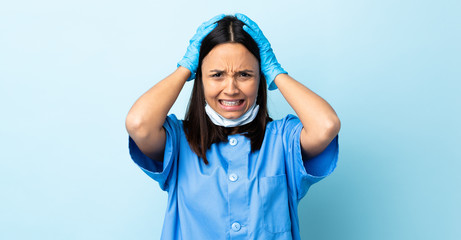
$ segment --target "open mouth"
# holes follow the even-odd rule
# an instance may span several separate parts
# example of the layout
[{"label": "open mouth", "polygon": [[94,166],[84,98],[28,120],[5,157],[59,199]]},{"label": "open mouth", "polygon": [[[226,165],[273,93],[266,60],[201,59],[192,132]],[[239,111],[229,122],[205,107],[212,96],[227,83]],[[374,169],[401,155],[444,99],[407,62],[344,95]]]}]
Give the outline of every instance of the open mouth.
[{"label": "open mouth", "polygon": [[226,106],[232,107],[233,106],[241,106],[239,105],[243,104],[244,100],[219,100],[220,104]]}]

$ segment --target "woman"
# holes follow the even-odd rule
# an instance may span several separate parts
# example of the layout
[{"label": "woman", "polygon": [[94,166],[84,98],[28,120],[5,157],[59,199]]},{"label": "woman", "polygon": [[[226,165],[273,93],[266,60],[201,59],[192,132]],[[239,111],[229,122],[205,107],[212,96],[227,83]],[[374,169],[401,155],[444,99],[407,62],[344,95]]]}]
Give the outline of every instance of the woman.
[{"label": "woman", "polygon": [[[338,136],[340,121],[331,106],[320,97],[289,76],[277,61],[269,43],[257,25],[245,15],[226,16],[222,14],[215,17],[201,25],[192,39],[185,55],[174,72],[149,90],[136,101],[127,116],[126,125],[129,135],[129,146],[131,157],[142,170],[160,184],[161,189],[168,192],[168,202],[161,239],[300,239],[297,206],[311,185],[330,174],[335,169],[338,153]],[[280,120],[272,121],[268,114],[266,100],[266,85],[270,89],[278,88],[299,117],[289,115]],[[187,80],[195,80],[185,120],[180,122],[175,115],[166,116]]]}]

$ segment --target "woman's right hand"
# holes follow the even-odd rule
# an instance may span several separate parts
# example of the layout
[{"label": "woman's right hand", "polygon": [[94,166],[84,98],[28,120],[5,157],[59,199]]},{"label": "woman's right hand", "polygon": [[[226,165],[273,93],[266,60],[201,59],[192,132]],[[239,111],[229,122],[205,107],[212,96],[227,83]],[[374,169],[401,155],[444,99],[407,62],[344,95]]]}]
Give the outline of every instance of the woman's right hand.
[{"label": "woman's right hand", "polygon": [[226,14],[220,14],[205,22],[200,25],[195,34],[190,41],[190,44],[187,49],[186,53],[182,59],[178,62],[177,67],[181,66],[187,68],[191,72],[191,76],[186,80],[189,81],[195,79],[198,66],[199,56],[201,44],[202,40],[217,26],[217,21],[221,20]]}]

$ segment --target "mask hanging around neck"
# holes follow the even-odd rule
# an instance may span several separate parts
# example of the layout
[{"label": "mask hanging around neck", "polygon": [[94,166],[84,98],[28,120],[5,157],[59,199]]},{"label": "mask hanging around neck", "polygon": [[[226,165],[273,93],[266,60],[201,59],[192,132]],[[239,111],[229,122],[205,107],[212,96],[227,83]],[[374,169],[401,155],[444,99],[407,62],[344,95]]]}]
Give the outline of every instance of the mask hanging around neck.
[{"label": "mask hanging around neck", "polygon": [[212,122],[216,125],[226,127],[234,127],[244,125],[254,120],[259,110],[259,105],[257,105],[256,100],[252,106],[251,106],[249,110],[240,117],[236,119],[229,119],[225,118],[219,114],[206,103],[205,108],[206,113]]}]

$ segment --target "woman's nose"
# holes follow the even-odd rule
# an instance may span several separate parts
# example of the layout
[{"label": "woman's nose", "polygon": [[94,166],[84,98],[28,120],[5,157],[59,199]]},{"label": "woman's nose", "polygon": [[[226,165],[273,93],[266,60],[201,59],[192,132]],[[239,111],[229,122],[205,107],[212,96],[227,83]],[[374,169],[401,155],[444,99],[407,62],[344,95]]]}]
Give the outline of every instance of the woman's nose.
[{"label": "woman's nose", "polygon": [[225,84],[224,93],[228,95],[235,95],[239,93],[239,91],[236,79],[235,79],[232,77],[228,77],[225,82]]}]

